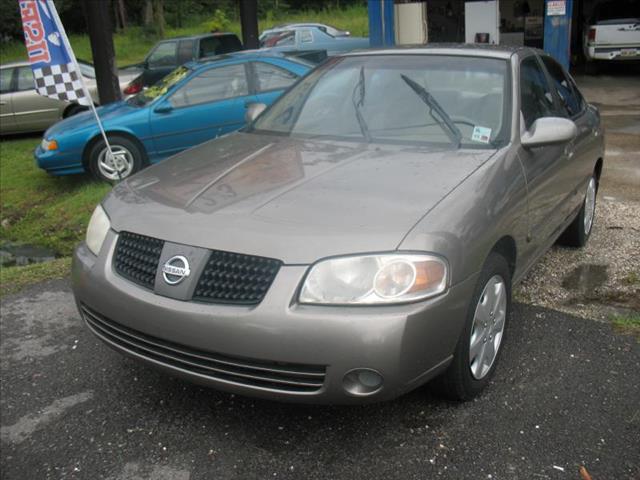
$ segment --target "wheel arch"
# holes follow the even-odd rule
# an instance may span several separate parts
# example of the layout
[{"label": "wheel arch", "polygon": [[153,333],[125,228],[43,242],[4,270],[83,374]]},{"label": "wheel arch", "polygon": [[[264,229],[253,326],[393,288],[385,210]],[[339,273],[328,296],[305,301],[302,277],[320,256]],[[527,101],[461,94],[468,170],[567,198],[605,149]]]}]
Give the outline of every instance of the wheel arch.
[{"label": "wheel arch", "polygon": [[507,260],[512,280],[515,273],[517,261],[517,246],[513,237],[509,235],[506,235],[502,237],[494,244],[489,253],[496,253],[502,256]]},{"label": "wheel arch", "polygon": [[601,177],[603,166],[603,158],[598,158],[595,165],[594,170],[595,176],[596,174],[596,179],[599,183]]},{"label": "wheel arch", "polygon": [[[115,137],[123,137],[137,144],[143,155],[142,161],[144,165],[148,164],[148,155],[146,149],[141,141],[134,135],[129,132],[120,130],[110,130],[105,133],[109,139]],[[89,162],[89,156],[92,149],[96,143],[103,139],[100,132],[98,132],[87,142],[83,150],[82,157],[82,163],[87,172],[90,167]]]}]

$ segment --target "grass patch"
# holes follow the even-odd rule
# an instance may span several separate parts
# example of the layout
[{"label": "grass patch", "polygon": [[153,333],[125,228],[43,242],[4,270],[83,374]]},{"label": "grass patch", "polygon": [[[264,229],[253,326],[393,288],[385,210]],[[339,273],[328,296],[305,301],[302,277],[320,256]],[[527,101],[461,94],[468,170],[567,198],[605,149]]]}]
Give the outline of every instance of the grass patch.
[{"label": "grass patch", "polygon": [[611,318],[612,323],[615,329],[623,333],[634,335],[640,342],[640,313],[629,313],[631,314],[615,316]]},{"label": "grass patch", "polygon": [[0,268],[0,296],[2,296],[17,292],[25,287],[45,280],[66,277],[70,274],[71,259],[67,257],[57,259],[50,262],[33,264],[25,266]]},{"label": "grass patch", "polygon": [[68,256],[72,253],[73,247],[83,238],[86,226],[93,210],[102,198],[111,188],[108,184],[94,181],[84,174],[65,177],[51,177],[35,165],[32,153],[41,138],[32,138],[0,141],[0,214],[3,224],[0,230],[0,240],[39,245],[52,249],[57,255]]},{"label": "grass patch", "polygon": [[[284,23],[307,22],[327,23],[337,28],[350,31],[353,36],[368,36],[368,18],[367,7],[363,5],[358,5],[342,9],[331,8],[317,11],[313,10],[281,14],[269,12],[265,18],[259,20],[259,31]],[[126,31],[113,34],[114,45],[117,65],[121,67],[142,61],[150,49],[161,38],[148,32],[142,27],[129,27]],[[193,19],[182,28],[166,28],[164,38],[170,38],[178,36],[200,34],[209,32],[216,19],[212,16]],[[0,54],[3,63],[26,59],[26,50],[23,42],[16,41],[0,43]],[[77,58],[92,62],[92,53],[88,35],[70,35],[69,40]],[[235,33],[241,37],[240,19],[227,22],[224,26],[224,30]]]}]

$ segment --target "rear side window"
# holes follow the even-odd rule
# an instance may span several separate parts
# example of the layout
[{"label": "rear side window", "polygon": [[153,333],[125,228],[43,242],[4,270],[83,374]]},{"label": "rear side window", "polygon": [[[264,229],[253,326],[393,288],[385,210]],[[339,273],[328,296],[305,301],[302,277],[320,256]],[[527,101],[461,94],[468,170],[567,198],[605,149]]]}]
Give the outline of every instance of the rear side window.
[{"label": "rear side window", "polygon": [[11,88],[11,82],[13,74],[14,69],[10,68],[4,68],[0,70],[0,93],[6,93],[10,92]]},{"label": "rear side window", "polygon": [[297,77],[295,74],[286,70],[263,62],[254,63],[257,80],[257,87],[260,92],[264,91],[282,89],[286,88],[296,81]]},{"label": "rear side window", "polygon": [[158,68],[171,67],[176,65],[176,58],[177,42],[166,42],[158,45],[154,51],[149,55],[148,64],[149,68]]},{"label": "rear side window", "polygon": [[201,39],[200,42],[199,57],[204,58],[233,52],[241,50],[242,46],[238,38],[234,35],[221,35],[219,36],[209,37]]},{"label": "rear side window", "polygon": [[17,91],[35,90],[35,85],[32,71],[30,67],[20,67],[18,70],[17,87]]},{"label": "rear side window", "polygon": [[185,84],[174,94],[170,97],[170,103],[177,108],[190,106],[217,101],[242,96],[248,95],[248,86],[244,64],[213,68],[205,71],[199,74],[190,80]]},{"label": "rear side window", "polygon": [[520,71],[520,82],[521,110],[527,130],[539,118],[557,115],[553,101],[553,97],[544,73],[536,58],[531,56],[521,62]]},{"label": "rear side window", "polygon": [[543,62],[552,79],[553,86],[561,101],[566,116],[572,117],[578,114],[582,109],[581,99],[575,89],[574,86],[559,64],[549,56],[541,56]]},{"label": "rear side window", "polygon": [[193,59],[193,54],[194,40],[182,40],[179,45],[178,50],[178,64],[181,65]]},{"label": "rear side window", "polygon": [[300,33],[300,39],[301,43],[312,43],[313,41],[313,35],[311,30],[301,30]]}]

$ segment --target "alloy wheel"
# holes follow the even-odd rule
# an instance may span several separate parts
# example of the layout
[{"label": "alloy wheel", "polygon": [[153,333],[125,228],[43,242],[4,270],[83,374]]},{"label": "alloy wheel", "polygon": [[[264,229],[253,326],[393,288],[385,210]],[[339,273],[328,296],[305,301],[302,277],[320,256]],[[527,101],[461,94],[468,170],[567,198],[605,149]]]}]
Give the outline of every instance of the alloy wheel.
[{"label": "alloy wheel", "polygon": [[507,294],[505,280],[499,275],[493,275],[486,284],[476,306],[469,344],[469,367],[474,378],[479,381],[488,374],[497,356],[502,340],[505,325],[507,309]]},{"label": "alloy wheel", "polygon": [[113,155],[110,155],[107,148],[105,148],[99,153],[97,165],[100,173],[104,178],[113,181],[117,181],[126,178],[132,173],[134,166],[134,159],[133,155],[128,149],[121,145],[112,145],[111,148]]},{"label": "alloy wheel", "polygon": [[584,206],[584,233],[588,235],[592,228],[595,211],[596,193],[596,183],[595,179],[591,176],[587,189]]}]

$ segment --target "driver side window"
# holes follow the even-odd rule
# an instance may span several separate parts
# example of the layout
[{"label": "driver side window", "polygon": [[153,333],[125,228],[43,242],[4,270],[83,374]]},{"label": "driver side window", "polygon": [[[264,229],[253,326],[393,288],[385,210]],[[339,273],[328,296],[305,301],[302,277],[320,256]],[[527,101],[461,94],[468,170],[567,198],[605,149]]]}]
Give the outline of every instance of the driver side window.
[{"label": "driver side window", "polygon": [[557,114],[552,94],[545,75],[535,57],[531,56],[521,62],[520,69],[520,84],[521,110],[525,123],[526,128],[529,129],[538,118],[553,116],[557,116]]},{"label": "driver side window", "polygon": [[184,107],[217,101],[242,96],[248,95],[248,83],[246,77],[244,64],[239,64],[222,67],[218,67],[209,69],[199,74],[190,80],[171,96],[170,101],[171,105],[176,108]]}]

